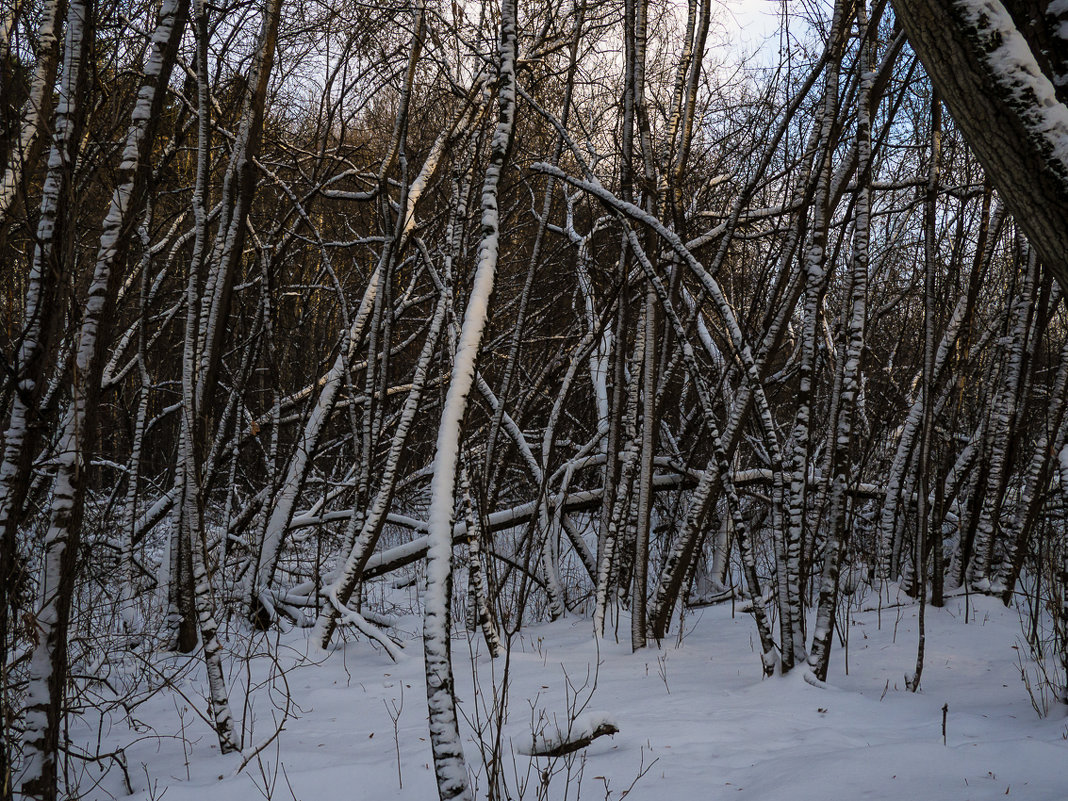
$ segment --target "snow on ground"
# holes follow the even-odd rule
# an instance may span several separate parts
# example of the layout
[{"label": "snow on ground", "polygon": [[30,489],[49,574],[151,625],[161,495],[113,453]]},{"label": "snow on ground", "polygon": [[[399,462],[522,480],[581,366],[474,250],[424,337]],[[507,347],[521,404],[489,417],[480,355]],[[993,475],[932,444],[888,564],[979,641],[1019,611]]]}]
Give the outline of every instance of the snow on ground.
[{"label": "snow on ground", "polygon": [[[684,639],[630,654],[628,620],[619,621],[620,643],[611,636],[597,649],[589,620],[573,617],[526,629],[513,643],[508,671],[511,679],[502,744],[512,798],[518,798],[516,775],[528,778],[525,798],[534,798],[541,773],[551,767],[547,799],[622,799],[675,799],[731,798],[741,801],[869,799],[933,801],[1013,798],[1061,801],[1068,797],[1068,730],[1064,708],[1054,703],[1049,718],[1039,719],[1020,676],[1019,658],[1029,661],[1017,611],[987,597],[972,597],[966,625],[964,597],[950,598],[945,609],[927,609],[927,655],[920,693],[907,692],[904,678],[915,666],[917,607],[887,605],[880,611],[854,611],[850,617],[848,660],[836,641],[828,689],[809,686],[798,673],[761,681],[754,626],[746,614],[733,615],[729,604],[701,609],[688,616]],[[246,743],[263,744],[275,730],[288,685],[292,714],[280,734],[239,772],[240,757],[220,757],[214,736],[193,707],[204,713],[206,688],[198,666],[136,709],[140,733],[117,717],[102,727],[102,752],[124,745],[135,799],[263,801],[436,798],[426,720],[419,619],[408,617],[399,626],[408,652],[397,665],[362,638],[309,658],[304,631],[282,634],[279,660],[260,655],[252,663],[254,731]],[[485,769],[471,728],[475,718],[485,721],[505,667],[504,657],[492,664],[477,640],[457,632],[452,643],[467,759],[485,798]],[[581,753],[551,762],[519,755],[534,733],[557,738],[577,716],[576,732],[592,720],[611,720],[621,731],[612,737],[600,737]],[[112,769],[86,798],[123,797],[119,772]],[[74,730],[95,752],[98,717]],[[239,689],[248,677],[236,668],[230,682]],[[272,666],[284,668],[284,677],[266,681]],[[946,743],[942,735],[942,705],[948,704]],[[82,779],[83,792],[98,769],[93,765]],[[235,689],[234,712],[242,708]]]}]

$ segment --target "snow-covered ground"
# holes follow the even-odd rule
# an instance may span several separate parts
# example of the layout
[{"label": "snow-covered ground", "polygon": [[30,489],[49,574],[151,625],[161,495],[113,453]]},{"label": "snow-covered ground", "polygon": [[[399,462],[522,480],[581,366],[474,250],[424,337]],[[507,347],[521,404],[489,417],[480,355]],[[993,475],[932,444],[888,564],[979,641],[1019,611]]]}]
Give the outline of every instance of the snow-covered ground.
[{"label": "snow-covered ground", "polygon": [[[927,654],[920,693],[906,691],[904,677],[914,671],[918,610],[911,602],[876,610],[873,596],[850,615],[848,658],[836,639],[828,689],[808,685],[799,673],[761,680],[754,627],[749,617],[724,604],[691,613],[683,639],[631,654],[627,619],[598,650],[589,620],[573,617],[524,630],[512,643],[502,750],[511,798],[622,799],[666,799],[913,800],[1022,798],[1061,801],[1068,797],[1068,729],[1064,708],[1055,703],[1045,720],[1036,715],[1018,664],[1031,665],[1017,611],[986,597],[971,597],[967,624],[964,597],[952,597],[943,610],[927,609]],[[135,709],[139,732],[120,717],[88,719],[73,732],[95,752],[100,731],[102,753],[123,746],[135,798],[180,801],[232,800],[436,799],[428,740],[419,619],[407,616],[398,628],[408,654],[396,664],[364,639],[352,639],[326,654],[311,655],[303,630],[231,646],[261,654],[252,660],[254,732],[246,738],[246,756],[259,745],[268,744],[238,772],[242,757],[220,757],[214,736],[202,718],[206,688],[198,666]],[[459,631],[452,640],[467,759],[484,799],[487,772],[471,726],[481,719],[487,743],[495,728],[486,722],[506,667],[503,657],[492,664],[478,641]],[[523,757],[536,734],[542,743],[558,738],[576,717],[572,734],[608,721],[620,730],[567,759]],[[87,798],[123,797],[120,771],[112,769]],[[236,713],[249,675],[236,668],[231,678]],[[290,713],[278,738],[272,739],[288,694]],[[100,770],[92,764],[81,779],[83,793]],[[1032,693],[1042,702],[1031,666]],[[537,792],[548,767],[549,787]],[[942,705],[948,705],[944,744]],[[267,655],[280,642],[277,660]]]}]

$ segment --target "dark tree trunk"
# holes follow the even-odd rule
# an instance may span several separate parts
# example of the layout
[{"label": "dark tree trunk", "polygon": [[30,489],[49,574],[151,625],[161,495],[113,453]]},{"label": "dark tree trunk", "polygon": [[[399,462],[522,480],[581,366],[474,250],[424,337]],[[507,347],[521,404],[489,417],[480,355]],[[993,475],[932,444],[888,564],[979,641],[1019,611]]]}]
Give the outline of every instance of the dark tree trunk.
[{"label": "dark tree trunk", "polygon": [[[912,45],[966,139],[1044,262],[1064,287],[1068,287],[1068,153],[1068,109],[1064,105],[1064,86],[1058,93],[1051,79],[1059,73],[1064,43],[1044,13],[1040,25],[1035,12],[1049,3],[1032,0],[1010,0],[1007,8],[999,2],[987,4],[978,14],[974,5],[964,0],[894,0],[894,6]],[[1050,50],[1049,41],[1057,41],[1057,51]],[[1026,21],[1022,30],[1014,19]],[[1013,58],[1006,58],[1011,46]]]}]

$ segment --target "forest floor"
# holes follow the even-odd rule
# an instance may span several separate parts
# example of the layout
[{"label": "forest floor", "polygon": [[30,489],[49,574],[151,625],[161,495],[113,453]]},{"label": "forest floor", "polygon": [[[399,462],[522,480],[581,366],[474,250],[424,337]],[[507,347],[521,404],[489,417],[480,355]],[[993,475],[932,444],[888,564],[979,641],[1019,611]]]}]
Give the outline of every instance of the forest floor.
[{"label": "forest floor", "polygon": [[[1065,710],[1044,688],[1022,633],[1020,612],[985,596],[966,598],[952,596],[944,609],[927,608],[927,655],[919,693],[908,692],[904,679],[915,667],[918,606],[888,604],[884,594],[881,611],[874,595],[861,602],[848,618],[848,657],[836,638],[828,689],[809,686],[798,672],[762,680],[752,619],[727,604],[695,610],[686,619],[684,637],[631,654],[628,619],[597,648],[589,620],[571,616],[554,623],[526,628],[512,643],[502,761],[511,799],[737,799],[741,801],[869,799],[924,801],[1015,798],[1060,801],[1068,797],[1068,723]],[[206,686],[197,661],[158,655],[153,670],[176,670],[171,687],[146,698],[134,711],[137,729],[121,714],[85,716],[70,733],[95,753],[123,747],[135,799],[258,801],[301,801],[403,799],[426,801],[437,797],[427,730],[419,619],[409,615],[395,628],[407,651],[398,664],[364,639],[350,639],[327,654],[313,654],[303,629],[232,647],[253,657],[230,675],[236,715],[255,722],[244,756],[268,742],[239,772],[242,756],[220,756],[216,739],[204,719]],[[472,728],[480,720],[487,741],[495,728],[485,721],[506,667],[503,657],[491,663],[480,640],[458,631],[452,645],[467,761],[485,799],[486,768]],[[543,734],[610,719],[620,733],[596,739],[586,750],[557,760],[524,756],[535,728]],[[126,796],[118,768],[98,777],[105,761],[82,768],[80,790],[88,799]],[[1044,690],[1051,710],[1043,720],[1033,707],[1032,696],[1041,707]],[[240,701],[251,680],[250,711]]]}]

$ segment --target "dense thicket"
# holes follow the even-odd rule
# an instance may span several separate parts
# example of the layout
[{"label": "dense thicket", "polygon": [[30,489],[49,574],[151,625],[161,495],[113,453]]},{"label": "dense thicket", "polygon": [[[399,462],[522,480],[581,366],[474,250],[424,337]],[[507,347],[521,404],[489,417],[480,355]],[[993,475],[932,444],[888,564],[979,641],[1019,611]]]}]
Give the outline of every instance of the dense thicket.
[{"label": "dense thicket", "polygon": [[[456,727],[448,646],[456,610],[496,655],[525,621],[587,615],[597,637],[624,618],[635,649],[673,634],[687,606],[739,598],[754,618],[764,673],[799,669],[824,682],[840,604],[862,583],[898,587],[936,606],[957,589],[1023,598],[1049,613],[1068,668],[1064,487],[1068,487],[1068,335],[1062,289],[1023,232],[1040,235],[994,166],[990,180],[932,86],[886,0],[819,6],[821,16],[784,16],[779,37],[741,65],[711,0],[470,4],[422,3],[25,0],[2,5],[0,233],[3,461],[0,470],[0,779],[4,797],[53,798],[62,790],[67,706],[117,653],[163,649],[203,655],[221,751],[245,747],[228,701],[226,632],[298,623],[325,647],[342,626],[393,652],[381,583],[424,582],[426,669],[432,740],[441,798],[472,797]],[[1053,94],[1059,56],[1037,23],[1018,35],[1040,55],[1027,79]],[[1056,97],[1046,105],[1052,180],[1060,176],[1056,135],[1068,112]],[[921,682],[923,639],[911,685]]]}]

